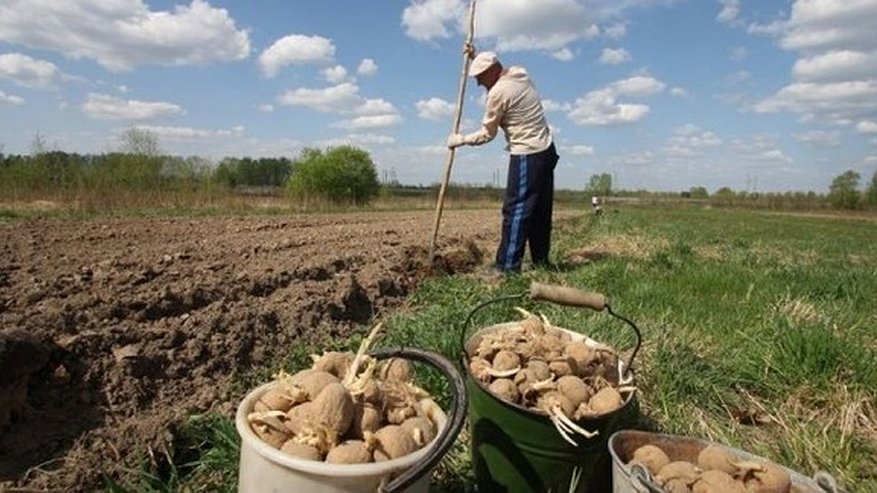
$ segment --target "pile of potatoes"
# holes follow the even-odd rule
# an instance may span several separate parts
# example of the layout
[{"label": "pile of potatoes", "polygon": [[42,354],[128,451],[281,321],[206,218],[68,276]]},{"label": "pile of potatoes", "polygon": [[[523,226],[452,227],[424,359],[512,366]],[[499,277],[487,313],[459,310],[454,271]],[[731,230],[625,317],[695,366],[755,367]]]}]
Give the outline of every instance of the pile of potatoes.
[{"label": "pile of potatoes", "polygon": [[524,318],[517,324],[486,333],[473,340],[468,350],[468,364],[471,375],[486,386],[491,393],[503,400],[522,406],[539,413],[562,416],[575,420],[607,414],[621,407],[635,387],[631,386],[632,379],[622,367],[617,353],[609,347],[586,340],[574,340],[570,333],[552,326],[547,319],[516,308]]},{"label": "pile of potatoes", "polygon": [[638,463],[645,467],[654,480],[666,493],[787,493],[793,491],[790,475],[785,469],[769,461],[759,460],[742,460],[727,449],[717,445],[709,445],[700,451],[695,462],[680,460],[671,461],[670,457],[658,446],[647,444],[636,449],[628,465]]},{"label": "pile of potatoes", "polygon": [[295,457],[338,464],[353,464],[386,461],[412,453],[432,441],[437,432],[436,415],[442,411],[427,393],[412,382],[410,364],[406,359],[394,358],[381,362],[367,356],[352,367],[356,355],[348,352],[327,352],[319,356],[314,355],[312,367],[291,375],[282,372],[277,375],[273,386],[259,398],[247,419],[254,433],[271,446]]}]

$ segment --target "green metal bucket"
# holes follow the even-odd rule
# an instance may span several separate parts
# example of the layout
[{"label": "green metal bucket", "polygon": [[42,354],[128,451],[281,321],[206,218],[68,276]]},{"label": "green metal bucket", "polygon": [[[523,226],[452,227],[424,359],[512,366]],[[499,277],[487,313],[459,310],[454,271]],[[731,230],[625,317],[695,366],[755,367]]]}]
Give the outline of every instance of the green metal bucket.
[{"label": "green metal bucket", "polygon": [[[574,446],[562,438],[548,416],[496,397],[483,384],[473,377],[467,363],[476,341],[487,332],[511,328],[516,322],[488,326],[478,331],[463,345],[466,389],[469,401],[468,413],[471,437],[472,461],[479,493],[505,492],[514,493],[548,492],[561,493],[595,493],[612,491],[612,463],[607,444],[609,438],[615,431],[629,427],[636,421],[638,414],[636,391],[631,392],[622,406],[614,411],[603,415],[576,421],[584,429],[600,432],[591,439],[576,435]],[[531,299],[550,301],[571,306],[582,306],[601,311],[609,306],[601,295],[534,283],[529,292]],[[639,331],[633,323],[609,311],[611,314],[629,323],[637,333],[637,345],[624,367],[627,374],[641,342]],[[468,327],[473,314],[481,308],[491,303],[523,297],[523,295],[500,298],[481,304],[471,312],[464,327]],[[566,330],[572,337],[600,344],[578,333]]]}]

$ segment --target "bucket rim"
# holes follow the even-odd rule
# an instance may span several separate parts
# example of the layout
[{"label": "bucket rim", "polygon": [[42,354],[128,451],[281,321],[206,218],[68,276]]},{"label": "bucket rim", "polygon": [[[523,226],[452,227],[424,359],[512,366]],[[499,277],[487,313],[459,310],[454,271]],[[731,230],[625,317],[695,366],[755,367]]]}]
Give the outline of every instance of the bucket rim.
[{"label": "bucket rim", "polygon": [[401,457],[385,461],[360,464],[332,464],[321,461],[297,458],[272,447],[266,443],[253,432],[247,420],[247,416],[251,411],[257,399],[278,383],[273,381],[261,385],[249,392],[238,406],[235,417],[235,426],[242,441],[242,445],[250,446],[262,457],[277,464],[297,471],[320,476],[352,477],[357,476],[382,476],[412,467],[425,457],[437,443],[442,430],[448,425],[447,416],[443,409],[437,406],[436,411],[436,421],[437,433],[435,438],[416,451]]}]

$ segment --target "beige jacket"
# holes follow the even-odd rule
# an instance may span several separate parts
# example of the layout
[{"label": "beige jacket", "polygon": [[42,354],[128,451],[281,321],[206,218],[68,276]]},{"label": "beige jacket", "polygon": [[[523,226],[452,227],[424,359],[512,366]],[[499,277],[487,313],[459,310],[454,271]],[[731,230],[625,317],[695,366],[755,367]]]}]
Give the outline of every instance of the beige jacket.
[{"label": "beige jacket", "polygon": [[503,129],[507,142],[506,148],[512,155],[532,154],[546,149],[553,143],[540,99],[525,69],[515,65],[505,70],[492,88],[488,91],[485,112],[480,130],[464,135],[464,143],[471,145],[480,145],[491,141],[495,138],[499,127]]}]

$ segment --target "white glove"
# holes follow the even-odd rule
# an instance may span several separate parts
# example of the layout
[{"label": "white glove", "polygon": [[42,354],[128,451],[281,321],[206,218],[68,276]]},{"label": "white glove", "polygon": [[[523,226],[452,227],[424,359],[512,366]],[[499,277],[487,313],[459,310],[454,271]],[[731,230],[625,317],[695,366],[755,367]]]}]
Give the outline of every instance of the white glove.
[{"label": "white glove", "polygon": [[457,133],[450,135],[447,140],[447,144],[446,144],[449,149],[453,149],[460,146],[466,144],[466,140],[464,135]]}]

